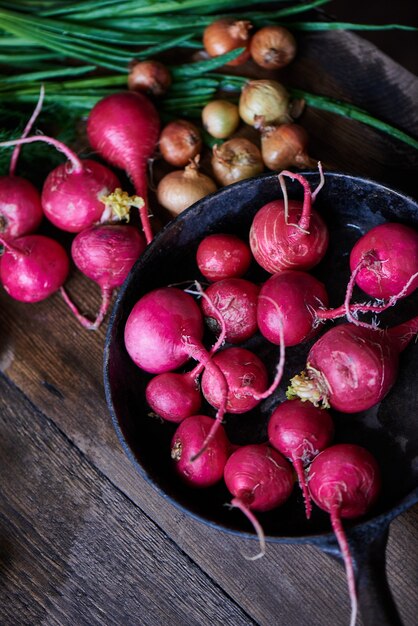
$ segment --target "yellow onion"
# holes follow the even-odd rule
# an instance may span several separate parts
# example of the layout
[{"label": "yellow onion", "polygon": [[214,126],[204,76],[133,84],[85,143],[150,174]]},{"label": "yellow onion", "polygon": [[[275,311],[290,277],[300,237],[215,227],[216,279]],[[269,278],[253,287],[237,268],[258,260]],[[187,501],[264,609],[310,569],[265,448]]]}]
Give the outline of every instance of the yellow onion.
[{"label": "yellow onion", "polygon": [[309,157],[307,153],[308,139],[308,135],[305,129],[300,125],[292,123],[275,126],[268,126],[261,129],[261,152],[264,163],[266,167],[272,170],[276,170],[288,168],[294,166],[301,168],[316,168],[317,162]]},{"label": "yellow onion", "polygon": [[214,145],[211,163],[216,180],[223,186],[249,178],[262,172],[264,168],[260,150],[254,143],[245,138],[234,138],[224,142],[221,146]]},{"label": "yellow onion", "polygon": [[287,28],[277,25],[269,25],[260,29],[253,35],[250,45],[250,54],[255,63],[260,66],[267,69],[279,69],[287,65],[294,59],[297,50],[296,41],[293,35]]},{"label": "yellow onion", "polygon": [[164,176],[159,183],[157,189],[157,201],[174,217],[199,200],[217,189],[215,182],[209,177],[199,171],[197,163],[193,160],[185,169],[172,171]]},{"label": "yellow onion", "polygon": [[217,99],[209,102],[202,110],[202,122],[204,127],[211,136],[220,139],[224,139],[232,135],[238,127],[240,120],[239,112],[237,105],[227,100],[221,99]]},{"label": "yellow onion", "polygon": [[250,80],[242,89],[239,101],[239,111],[241,119],[248,124],[255,127],[262,120],[263,125],[284,123],[290,121],[289,106],[289,95],[286,89],[279,82],[272,80]]}]

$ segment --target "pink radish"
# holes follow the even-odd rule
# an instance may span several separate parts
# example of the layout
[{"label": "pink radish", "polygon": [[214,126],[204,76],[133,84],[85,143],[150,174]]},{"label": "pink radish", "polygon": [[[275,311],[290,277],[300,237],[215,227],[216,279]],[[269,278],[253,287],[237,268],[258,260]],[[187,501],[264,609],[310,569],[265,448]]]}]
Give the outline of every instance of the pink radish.
[{"label": "pink radish", "polygon": [[219,425],[211,439],[205,446],[205,450],[200,453],[203,445],[213,427],[214,419],[205,415],[193,415],[183,420],[176,430],[171,443],[171,457],[175,463],[175,470],[189,486],[200,487],[209,487],[220,481],[223,477],[224,468],[230,452],[229,442],[223,426]]},{"label": "pink radish", "polygon": [[68,161],[51,171],[44,182],[41,197],[42,206],[44,213],[51,223],[62,230],[75,233],[101,222],[126,217],[130,206],[134,204],[139,206],[142,201],[138,198],[131,199],[126,195],[128,202],[122,205],[119,200],[125,198],[119,189],[118,202],[113,203],[113,195],[109,201],[106,197],[120,187],[119,180],[111,170],[97,162],[87,159],[82,160],[64,144],[51,137],[41,135],[8,142],[1,142],[0,146],[22,145],[40,141],[53,146],[58,150],[64,153]]},{"label": "pink radish", "polygon": [[87,133],[90,144],[107,162],[116,167],[125,170],[132,180],[137,194],[144,200],[143,206],[139,207],[141,221],[147,243],[152,240],[152,232],[148,216],[147,185],[147,164],[155,149],[159,137],[160,127],[160,120],[156,109],[151,101],[143,93],[127,91],[109,95],[98,102],[90,112],[87,123]]},{"label": "pink radish", "polygon": [[196,255],[196,261],[199,269],[204,277],[213,282],[228,278],[238,278],[243,276],[249,268],[251,263],[252,257],[249,245],[237,236],[232,234],[219,233],[206,236],[199,244]]},{"label": "pink radish", "polygon": [[69,273],[69,258],[63,247],[57,242],[49,237],[35,234],[20,237],[10,242],[0,237],[0,242],[4,247],[0,265],[0,280],[8,294],[16,300],[24,302],[36,302],[46,299],[63,285]]},{"label": "pink radish", "polygon": [[[285,270],[270,277],[261,287],[257,307],[257,321],[259,329],[263,336],[275,345],[280,343],[280,329],[279,322],[283,323],[284,342],[286,346],[294,346],[313,337],[320,329],[320,319],[317,314],[322,310],[322,314],[325,318],[325,311],[328,304],[328,296],[324,285],[312,275],[301,271]],[[332,317],[332,313],[327,313],[327,317]]]},{"label": "pink radish", "polygon": [[333,421],[328,411],[315,407],[310,403],[306,403],[299,400],[285,400],[271,414],[268,424],[268,436],[270,444],[292,462],[295,469],[305,502],[306,517],[310,519],[311,509],[311,503],[304,468],[309,465],[317,454],[329,445],[334,433]]},{"label": "pink radish", "polygon": [[[387,299],[398,293],[408,281],[411,276],[418,273],[418,232],[412,228],[398,223],[387,222],[373,228],[359,239],[351,250],[350,259],[350,267],[353,272],[362,262],[363,266],[357,274],[356,279],[357,285],[368,295],[378,299]],[[418,287],[418,276],[410,285],[404,295],[408,295]]]},{"label": "pink radish", "polygon": [[299,375],[292,378],[287,394],[289,398],[298,397],[312,402],[315,406],[331,407],[344,413],[352,413],[369,409],[382,400],[394,384],[397,375],[400,352],[405,349],[418,331],[418,316],[406,322],[384,331],[377,328],[358,326],[349,323],[341,324],[327,331],[314,344],[308,354],[306,369]]},{"label": "pink radish", "polygon": [[253,511],[258,511],[262,512],[269,511],[283,504],[291,495],[294,483],[293,471],[287,460],[276,450],[268,445],[264,444],[252,444],[241,447],[232,453],[225,465],[224,478],[227,488],[233,496],[230,506],[238,508],[243,512],[251,523],[258,536],[260,544],[260,552],[253,559],[263,556],[265,552],[265,540],[262,528]]},{"label": "pink radish", "polygon": [[[0,176],[0,235],[8,239],[22,236],[34,232],[41,223],[43,216],[40,194],[34,185],[27,180],[15,174],[21,146],[16,146],[12,154],[9,171],[9,175]],[[25,128],[21,138],[25,138],[29,133],[42,108],[44,96],[44,89],[42,85],[39,99],[34,111]]]},{"label": "pink radish", "polygon": [[[228,388],[226,406],[226,411],[230,413],[239,414],[249,411],[259,404],[261,400],[268,397],[277,387],[280,381],[283,369],[284,359],[284,350],[282,350],[274,381],[266,390],[268,379],[267,369],[259,357],[249,350],[241,347],[231,347],[220,351],[212,357],[212,361],[222,372],[226,380]],[[224,389],[220,386],[216,371],[206,368],[202,375],[201,384],[202,392],[205,398],[212,406],[219,408],[224,401]]]},{"label": "pink radish", "polygon": [[[256,284],[241,278],[231,278],[218,281],[209,286],[205,292],[225,322],[226,330],[226,341],[235,344],[243,342],[253,336],[257,330],[257,299],[260,289]],[[206,321],[213,332],[219,334],[219,323],[213,316],[211,304],[205,298],[201,304],[203,313]]]},{"label": "pink radish", "polygon": [[204,327],[202,314],[199,307],[190,295],[175,287],[162,287],[147,293],[135,304],[128,317],[125,327],[124,337],[126,350],[136,365],[149,373],[159,374],[172,371],[182,366],[191,358],[203,364],[212,374],[220,391],[218,412],[213,428],[205,444],[206,446],[221,423],[225,412],[227,393],[227,383],[223,374],[203,345],[202,340]]},{"label": "pink radish", "polygon": [[381,485],[380,470],[375,458],[365,448],[351,444],[337,444],[321,452],[313,461],[308,471],[308,483],[311,496],[315,503],[323,510],[329,513],[331,518],[331,523],[339,545],[345,566],[351,603],[351,618],[350,625],[355,626],[357,612],[357,596],[353,564],[348,542],[342,525],[341,518],[356,518],[362,516],[369,511],[378,497]]},{"label": "pink radish", "polygon": [[143,236],[135,227],[122,224],[117,225],[106,224],[86,229],[76,235],[72,243],[71,252],[73,260],[78,269],[89,278],[97,283],[101,289],[102,301],[97,317],[93,322],[81,314],[71,300],[63,287],[61,289],[62,296],[81,324],[86,328],[92,330],[98,329],[106,316],[115,289],[121,286],[127,277],[132,267],[143,251],[146,245]]},{"label": "pink radish", "polygon": [[[287,269],[309,270],[321,261],[327,250],[329,237],[327,228],[322,218],[312,207],[312,202],[322,185],[322,181],[312,195],[308,181],[301,175],[284,170],[279,175],[279,180],[282,186],[284,200],[277,200],[267,203],[256,213],[250,229],[249,240],[252,253],[259,265],[271,274]],[[304,189],[304,197],[303,204],[297,200],[288,200],[283,181],[283,176],[288,176],[299,181]],[[322,180],[322,170],[320,170]]]},{"label": "pink radish", "polygon": [[[164,372],[153,377],[148,383],[145,391],[146,399],[154,413],[166,420],[179,423],[185,418],[198,413],[201,407],[202,399],[198,378],[205,364],[200,362],[193,370],[184,373],[172,372]],[[216,353],[224,341],[226,329],[223,320],[219,317],[219,323],[220,333],[216,342],[210,350],[210,354]],[[213,307],[208,297],[202,292],[200,292],[204,300],[208,305]],[[216,310],[211,312],[215,319],[217,315]]]}]

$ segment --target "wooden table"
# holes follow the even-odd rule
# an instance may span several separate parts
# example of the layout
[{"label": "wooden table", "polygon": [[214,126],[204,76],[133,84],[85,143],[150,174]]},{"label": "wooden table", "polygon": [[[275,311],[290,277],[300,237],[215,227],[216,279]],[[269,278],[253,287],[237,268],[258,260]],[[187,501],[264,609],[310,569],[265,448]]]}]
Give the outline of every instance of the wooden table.
[{"label": "wooden table", "polygon": [[[269,544],[265,558],[250,563],[244,557],[255,545],[217,531],[185,516],[155,492],[136,472],[123,451],[112,426],[104,397],[102,378],[102,354],[106,327],[93,334],[81,329],[58,295],[36,305],[15,303],[2,291],[0,295],[0,504],[0,623],[4,625],[102,625],[171,626],[220,625],[346,626],[349,620],[349,606],[344,572],[340,565],[311,546]],[[282,78],[304,89],[351,101],[418,137],[418,79],[352,33],[309,34],[301,38],[298,59]],[[308,108],[300,119],[311,135],[311,155],[340,170],[367,176],[391,185],[418,198],[418,152],[359,123]],[[397,518],[391,525],[387,554],[388,578],[405,626],[418,624],[418,506]],[[74,297],[88,311],[95,312],[99,302],[98,290],[74,271],[69,286]]]}]

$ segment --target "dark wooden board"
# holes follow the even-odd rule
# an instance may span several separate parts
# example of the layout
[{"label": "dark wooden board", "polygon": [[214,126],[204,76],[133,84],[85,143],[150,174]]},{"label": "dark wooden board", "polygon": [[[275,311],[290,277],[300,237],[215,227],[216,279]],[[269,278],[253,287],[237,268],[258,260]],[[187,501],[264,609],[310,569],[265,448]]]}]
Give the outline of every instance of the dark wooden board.
[{"label": "dark wooden board", "polygon": [[[82,330],[57,295],[42,304],[26,305],[11,301],[3,291],[0,296],[0,368],[5,377],[0,388],[2,425],[0,468],[3,478],[1,489],[1,562],[6,623],[89,624],[201,624],[214,623],[342,626],[348,623],[349,610],[344,572],[334,561],[309,546],[269,545],[266,558],[251,563],[243,557],[256,551],[255,543],[218,532],[185,516],[149,487],[137,473],[124,453],[113,430],[104,399],[101,370],[105,327],[96,334]],[[286,76],[294,86],[347,99],[418,136],[417,79],[357,37],[346,32],[304,36],[299,59]],[[307,108],[301,120],[311,133],[312,154],[339,169],[378,179],[417,196],[417,153],[355,122]],[[414,508],[393,523],[388,548],[389,579],[406,626],[416,625],[418,602],[415,585],[418,562],[418,508]],[[88,313],[98,307],[98,289],[74,272],[69,286],[74,297]],[[376,70],[380,97],[374,92]]]}]

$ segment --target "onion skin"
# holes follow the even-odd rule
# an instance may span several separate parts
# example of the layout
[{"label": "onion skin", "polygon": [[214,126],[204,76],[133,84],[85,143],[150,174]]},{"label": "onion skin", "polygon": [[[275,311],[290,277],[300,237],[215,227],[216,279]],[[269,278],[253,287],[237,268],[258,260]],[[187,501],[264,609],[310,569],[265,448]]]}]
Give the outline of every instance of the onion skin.
[{"label": "onion skin", "polygon": [[261,129],[261,153],[265,166],[271,170],[278,170],[294,166],[301,168],[312,168],[316,167],[316,161],[310,158],[307,153],[308,139],[308,135],[305,129],[300,125],[293,123],[286,123],[276,126],[268,126]]},{"label": "onion skin", "polygon": [[225,139],[231,136],[239,126],[240,120],[238,106],[227,100],[220,99],[211,101],[202,109],[202,123],[207,132],[212,136],[219,139]]},{"label": "onion skin", "polygon": [[149,95],[158,96],[164,95],[169,89],[172,83],[171,73],[165,65],[159,61],[149,59],[133,64],[128,75],[128,88],[132,91],[138,91]]},{"label": "onion skin", "polygon": [[206,27],[203,33],[203,45],[206,51],[212,58],[242,47],[246,49],[235,59],[227,63],[228,66],[237,66],[246,62],[250,57],[249,45],[250,41],[250,31],[252,24],[247,20],[237,20],[224,18],[217,20]]},{"label": "onion skin", "polygon": [[272,80],[250,80],[242,89],[239,101],[239,110],[240,116],[243,121],[251,126],[258,126],[261,120],[264,125],[286,123],[290,121],[289,106],[289,95],[286,89],[279,82]]},{"label": "onion skin", "polygon": [[199,172],[196,165],[192,163],[191,165],[180,171],[174,171],[167,174],[160,181],[157,188],[157,197],[158,201],[164,208],[168,210],[172,217],[175,217],[196,202],[217,189],[215,182],[206,175]]},{"label": "onion skin", "polygon": [[202,141],[201,134],[196,125],[187,120],[178,119],[171,122],[164,127],[161,133],[159,141],[159,149],[165,161],[176,167],[184,167],[194,158],[201,153],[202,145]]},{"label": "onion skin", "polygon": [[215,145],[213,149],[213,153],[211,161],[213,172],[217,181],[224,186],[246,179],[261,173],[264,169],[264,165],[260,151],[257,146],[246,138],[239,137],[231,139],[219,146]]},{"label": "onion skin", "polygon": [[250,54],[255,63],[261,67],[269,70],[282,68],[289,64],[295,57],[297,50],[297,46],[296,41],[292,33],[286,28],[282,26],[272,25],[268,25],[257,31],[252,37],[250,45]]}]

